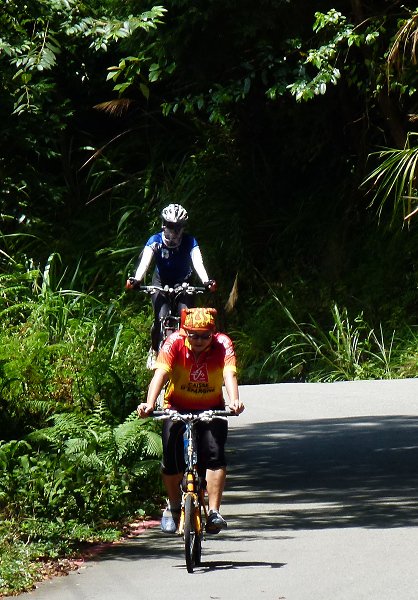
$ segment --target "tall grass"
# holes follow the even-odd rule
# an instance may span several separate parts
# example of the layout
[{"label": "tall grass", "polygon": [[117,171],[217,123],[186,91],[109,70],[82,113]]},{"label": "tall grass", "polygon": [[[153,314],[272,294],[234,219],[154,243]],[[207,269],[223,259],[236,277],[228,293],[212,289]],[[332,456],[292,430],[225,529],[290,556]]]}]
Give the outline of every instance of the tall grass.
[{"label": "tall grass", "polygon": [[326,330],[313,318],[307,323],[298,323],[286,306],[282,308],[293,330],[274,344],[271,354],[264,363],[265,368],[278,363],[284,363],[288,365],[286,377],[306,378],[312,381],[327,381],[392,378],[395,372],[392,357],[395,331],[386,339],[380,324],[378,332],[367,324],[362,313],[351,319],[346,308],[340,309],[335,303],[331,308],[332,327]]}]

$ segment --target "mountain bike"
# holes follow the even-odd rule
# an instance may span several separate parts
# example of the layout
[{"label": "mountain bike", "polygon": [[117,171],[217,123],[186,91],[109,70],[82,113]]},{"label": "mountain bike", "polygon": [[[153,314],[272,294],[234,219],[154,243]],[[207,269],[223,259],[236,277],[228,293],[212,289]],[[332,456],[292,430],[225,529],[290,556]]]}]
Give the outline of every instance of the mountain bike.
[{"label": "mountain bike", "polygon": [[167,337],[172,333],[180,328],[180,322],[181,318],[178,314],[178,303],[181,296],[186,295],[192,296],[206,292],[208,288],[204,287],[193,286],[185,282],[180,284],[176,284],[171,287],[167,285],[163,287],[155,285],[141,285],[133,278],[129,278],[132,288],[143,292],[150,295],[158,292],[162,294],[166,299],[168,303],[168,312],[160,319],[159,326],[159,340],[158,351]]},{"label": "mountain bike", "polygon": [[162,411],[155,410],[152,414],[156,419],[169,419],[183,422],[185,426],[183,434],[185,469],[181,485],[181,492],[182,496],[180,518],[178,529],[178,534],[183,536],[186,566],[189,573],[193,572],[194,567],[201,565],[201,555],[204,525],[208,517],[208,509],[205,499],[206,481],[198,472],[198,460],[196,438],[196,424],[200,421],[208,422],[216,418],[223,418],[237,415],[229,410],[208,410],[195,413],[180,413],[174,410],[167,409]]}]

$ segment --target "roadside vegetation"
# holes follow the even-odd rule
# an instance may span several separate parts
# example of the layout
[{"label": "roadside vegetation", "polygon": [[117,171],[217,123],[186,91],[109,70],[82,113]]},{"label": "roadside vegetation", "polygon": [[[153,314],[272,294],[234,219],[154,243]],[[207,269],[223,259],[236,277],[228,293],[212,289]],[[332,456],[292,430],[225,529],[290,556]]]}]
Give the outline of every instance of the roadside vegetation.
[{"label": "roadside vegetation", "polygon": [[150,376],[145,366],[152,315],[149,299],[124,291],[124,281],[132,273],[144,242],[160,225],[159,212],[169,202],[180,202],[190,211],[190,231],[198,238],[209,274],[218,281],[218,292],[203,300],[218,308],[219,324],[236,342],[241,384],[416,377],[418,368],[417,291],[418,280],[417,193],[416,189],[418,88],[416,75],[418,7],[412,2],[315,2],[267,0],[260,4],[230,0],[171,0],[158,7],[140,0],[36,0],[24,3],[4,0],[0,17],[0,132],[0,596],[28,590],[50,564],[75,555],[93,543],[118,539],[130,521],[148,517],[161,507],[159,424],[136,418],[135,407],[145,396]]},{"label": "roadside vegetation", "polygon": [[45,270],[24,270],[16,266],[1,280],[0,373],[1,404],[0,485],[0,593],[7,594],[29,588],[43,573],[49,561],[74,555],[93,542],[116,540],[130,520],[145,518],[153,513],[160,500],[159,469],[161,442],[158,426],[151,420],[141,421],[136,418],[135,408],[145,392],[148,378],[144,366],[149,330],[149,315],[126,310],[120,297],[105,303],[92,296],[52,285],[53,257]]},{"label": "roadside vegetation", "polygon": [[[158,511],[162,500],[159,472],[161,445],[158,425],[151,420],[139,421],[134,409],[146,392],[149,375],[145,368],[151,318],[149,305],[122,292],[104,301],[89,294],[61,288],[53,275],[59,257],[51,257],[44,271],[23,269],[15,265],[1,281],[0,372],[2,413],[0,455],[0,556],[0,594],[7,595],[28,589],[50,569],[51,563],[62,569],[62,558],[77,556],[93,543],[117,541],[131,521],[146,518]],[[269,299],[243,329],[230,332],[235,339],[240,367],[240,381],[247,383],[290,381],[327,381],[414,376],[418,351],[416,335],[411,328],[399,339],[394,330],[373,329],[360,313],[351,320],[346,309],[331,306],[328,327],[316,321],[298,322],[271,288]],[[267,331],[274,325],[276,333],[269,349]]]}]

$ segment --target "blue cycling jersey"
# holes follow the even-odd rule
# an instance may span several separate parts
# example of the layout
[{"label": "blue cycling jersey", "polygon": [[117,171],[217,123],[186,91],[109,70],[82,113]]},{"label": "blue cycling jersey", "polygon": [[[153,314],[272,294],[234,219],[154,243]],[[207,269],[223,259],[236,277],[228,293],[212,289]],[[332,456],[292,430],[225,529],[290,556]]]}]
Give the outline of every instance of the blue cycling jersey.
[{"label": "blue cycling jersey", "polygon": [[197,240],[189,234],[183,234],[180,245],[176,248],[169,248],[163,243],[162,231],[151,236],[146,244],[153,250],[157,272],[162,285],[167,285],[171,286],[177,283],[181,283],[188,280],[191,276],[193,271],[193,266],[191,256],[192,249],[198,246]]}]

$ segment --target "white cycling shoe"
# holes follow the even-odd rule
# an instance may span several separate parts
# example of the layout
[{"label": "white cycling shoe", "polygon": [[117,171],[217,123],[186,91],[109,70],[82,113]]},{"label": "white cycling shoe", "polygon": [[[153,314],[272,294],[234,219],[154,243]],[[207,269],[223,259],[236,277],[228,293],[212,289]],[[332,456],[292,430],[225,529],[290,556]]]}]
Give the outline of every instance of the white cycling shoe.
[{"label": "white cycling shoe", "polygon": [[169,508],[166,508],[163,513],[161,521],[161,530],[166,533],[176,533],[178,525],[180,518],[180,510],[173,510]]}]

